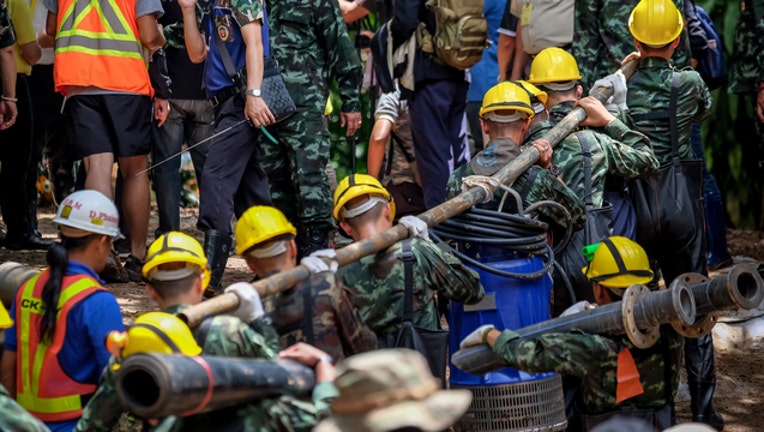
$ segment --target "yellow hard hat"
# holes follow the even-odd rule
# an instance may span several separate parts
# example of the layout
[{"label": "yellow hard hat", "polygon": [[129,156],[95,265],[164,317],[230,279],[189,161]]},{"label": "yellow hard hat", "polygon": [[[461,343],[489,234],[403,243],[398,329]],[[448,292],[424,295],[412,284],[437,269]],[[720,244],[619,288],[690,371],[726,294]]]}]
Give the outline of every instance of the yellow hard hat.
[{"label": "yellow hard hat", "polygon": [[[148,249],[146,261],[142,268],[142,276],[148,280],[167,281],[182,279],[194,272],[200,272],[203,276],[203,289],[207,287],[210,279],[210,270],[203,248],[197,240],[190,236],[181,232],[172,231],[162,235],[151,244]],[[159,268],[161,266],[175,263],[184,265],[169,269]]]},{"label": "yellow hard hat", "polygon": [[280,236],[287,234],[296,235],[296,229],[287,219],[283,213],[274,207],[266,206],[253,206],[244,212],[244,213],[238,220],[235,229],[236,251],[239,256],[243,255],[254,246],[270,241]]},{"label": "yellow hard hat", "polygon": [[684,25],[682,17],[680,12],[671,0],[641,0],[633,9],[629,18],[628,27],[633,37],[640,42],[651,47],[662,47],[674,41],[681,33]]},{"label": "yellow hard hat", "polygon": [[[121,335],[117,332],[112,332],[107,339],[107,347],[113,340],[118,340],[122,343],[121,356],[127,357],[133,354],[145,353],[178,354],[193,356],[201,354],[202,349],[197,343],[187,325],[175,315],[163,312],[150,312],[139,316],[126,332],[127,336]],[[113,352],[112,346],[109,350]]]},{"label": "yellow hard hat", "polygon": [[527,114],[528,118],[532,118],[535,114],[531,105],[529,93],[515,83],[509,82],[501,82],[491,88],[485,93],[479,115],[482,120],[486,114],[496,111],[513,110]]},{"label": "yellow hard hat", "polygon": [[12,326],[13,325],[13,321],[4,305],[0,302],[0,330],[6,329]]},{"label": "yellow hard hat", "polygon": [[531,102],[531,106],[532,105],[538,102],[545,105],[547,101],[547,93],[541,90],[537,87],[529,82],[524,80],[520,80],[516,81],[512,81],[529,93]]},{"label": "yellow hard hat", "polygon": [[375,177],[365,174],[351,174],[343,179],[339,184],[334,194],[334,198],[333,217],[337,220],[342,220],[341,215],[341,211],[347,203],[355,198],[366,195],[383,197],[390,204],[391,220],[395,218],[395,204],[391,195],[387,189]]},{"label": "yellow hard hat", "polygon": [[612,236],[602,241],[595,251],[593,259],[582,271],[589,280],[599,283],[610,288],[626,288],[634,284],[645,284],[651,281],[654,275],[650,268],[649,261],[646,253],[640,245],[626,237]]},{"label": "yellow hard hat", "polygon": [[561,48],[553,47],[549,47],[539,52],[534,59],[531,65],[528,82],[532,84],[540,84],[561,82],[576,81],[582,79],[575,58],[569,53]]}]

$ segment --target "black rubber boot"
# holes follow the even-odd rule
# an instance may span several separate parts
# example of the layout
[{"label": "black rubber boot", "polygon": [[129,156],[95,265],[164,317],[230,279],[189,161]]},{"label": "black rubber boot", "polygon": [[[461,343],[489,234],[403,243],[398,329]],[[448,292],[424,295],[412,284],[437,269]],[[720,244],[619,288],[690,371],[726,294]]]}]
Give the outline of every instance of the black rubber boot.
[{"label": "black rubber boot", "polygon": [[715,386],[714,352],[712,336],[708,334],[696,339],[692,338],[685,339],[685,364],[687,372],[688,384],[691,396],[691,408],[693,421],[707,424],[719,431],[723,431],[724,423],[723,418],[715,410],[712,405]]},{"label": "black rubber boot", "polygon": [[229,254],[231,243],[231,238],[229,233],[218,230],[209,230],[205,232],[204,245],[204,249],[211,272],[210,282],[205,293],[205,297],[214,297],[222,292],[222,277],[225,270]]},{"label": "black rubber boot", "polygon": [[326,227],[315,227],[299,230],[295,240],[297,248],[297,263],[304,257],[318,250],[329,248],[329,235],[330,227]]}]

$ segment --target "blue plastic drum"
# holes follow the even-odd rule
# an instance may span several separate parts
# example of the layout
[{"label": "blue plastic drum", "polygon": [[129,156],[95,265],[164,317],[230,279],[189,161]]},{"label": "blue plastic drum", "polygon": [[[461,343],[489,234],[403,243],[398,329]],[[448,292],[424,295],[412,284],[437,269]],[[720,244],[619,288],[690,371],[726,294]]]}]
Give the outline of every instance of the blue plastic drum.
[{"label": "blue plastic drum", "polygon": [[[473,267],[479,274],[486,293],[485,299],[477,305],[463,305],[452,301],[449,320],[450,336],[450,353],[456,352],[460,341],[476,328],[485,324],[493,324],[499,329],[517,329],[550,319],[549,304],[552,287],[552,278],[548,274],[536,279],[520,279],[504,277]],[[510,272],[530,274],[544,268],[544,261],[538,257],[522,257],[516,254],[491,247],[477,246],[471,244],[459,249],[464,253],[493,268]],[[480,376],[469,374],[451,365],[450,370],[450,384],[460,386],[491,386],[551,377],[552,373],[530,374],[511,368],[506,368]]]}]

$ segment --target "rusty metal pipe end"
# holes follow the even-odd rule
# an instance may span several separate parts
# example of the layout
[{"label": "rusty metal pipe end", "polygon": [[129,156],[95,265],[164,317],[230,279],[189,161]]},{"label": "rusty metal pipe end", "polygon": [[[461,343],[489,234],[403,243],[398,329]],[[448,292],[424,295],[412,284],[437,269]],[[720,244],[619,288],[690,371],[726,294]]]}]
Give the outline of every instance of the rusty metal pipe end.
[{"label": "rusty metal pipe end", "polygon": [[696,316],[696,306],[691,287],[686,283],[678,279],[677,279],[668,287],[672,297],[672,302],[676,315],[676,319],[671,322],[673,323],[691,325],[695,322]]},{"label": "rusty metal pipe end", "polygon": [[728,274],[726,286],[730,297],[737,307],[743,309],[752,309],[759,306],[764,298],[764,284],[756,268],[749,265],[737,265],[732,268]]}]

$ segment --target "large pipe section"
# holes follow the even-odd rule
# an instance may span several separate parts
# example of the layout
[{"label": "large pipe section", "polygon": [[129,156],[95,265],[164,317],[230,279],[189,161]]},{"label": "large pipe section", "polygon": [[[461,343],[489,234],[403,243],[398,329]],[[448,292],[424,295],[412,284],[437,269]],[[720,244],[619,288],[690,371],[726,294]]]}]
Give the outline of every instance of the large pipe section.
[{"label": "large pipe section", "polygon": [[0,299],[7,310],[15,299],[17,290],[28,280],[37,274],[40,271],[20,263],[8,261],[0,265]]},{"label": "large pipe section", "polygon": [[[535,324],[514,331],[521,337],[534,337],[545,333],[564,332],[579,330],[590,333],[613,335],[626,334],[635,345],[645,348],[653,344],[657,339],[658,328],[661,324],[677,320],[687,325],[695,321],[695,307],[693,297],[689,287],[684,282],[676,282],[669,290],[650,292],[645,286],[637,285],[629,287],[624,295],[624,300],[593,308],[574,314]],[[452,355],[451,362],[458,368],[469,373],[480,375],[506,367],[506,363],[489,348],[486,344],[460,350]]]},{"label": "large pipe section", "polygon": [[674,328],[681,334],[687,337],[696,338],[704,335],[710,332],[717,320],[719,312],[740,309],[747,310],[757,308],[764,299],[764,294],[762,278],[755,265],[742,264],[733,267],[726,275],[711,279],[696,273],[687,273],[680,275],[677,279],[682,280],[693,286],[693,294],[696,305],[696,311],[697,319],[695,323],[688,325],[673,323]]},{"label": "large pipe section", "polygon": [[257,399],[287,394],[300,398],[309,397],[315,384],[315,377],[313,371],[299,363],[289,360],[274,360],[231,358],[226,357],[169,355],[148,353],[129,356],[122,364],[116,376],[116,390],[124,408],[143,418],[162,418],[173,415],[184,416],[240,404]]},{"label": "large pipe section", "polygon": [[[536,324],[515,331],[522,337],[532,337],[551,332],[565,332],[576,329],[589,333],[613,335],[626,334],[635,346],[645,348],[651,346],[657,339],[660,324],[671,323],[677,330],[686,329],[685,335],[693,331],[696,317],[701,311],[708,316],[714,316],[715,311],[738,308],[747,309],[757,307],[761,302],[764,292],[761,279],[754,269],[747,266],[736,266],[728,274],[709,280],[702,280],[691,287],[687,283],[699,280],[702,276],[683,275],[675,280],[668,290],[648,292],[646,288],[638,285],[629,288],[621,301],[602,306],[576,314]],[[457,351],[451,358],[452,363],[462,371],[479,375],[507,366],[486,344]]]}]

